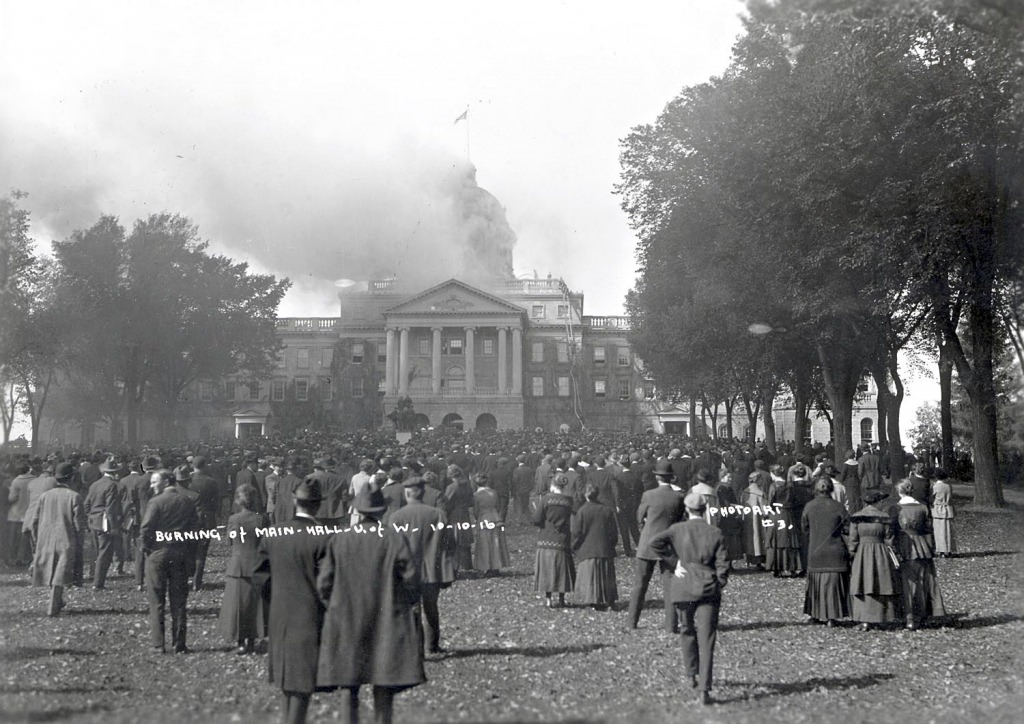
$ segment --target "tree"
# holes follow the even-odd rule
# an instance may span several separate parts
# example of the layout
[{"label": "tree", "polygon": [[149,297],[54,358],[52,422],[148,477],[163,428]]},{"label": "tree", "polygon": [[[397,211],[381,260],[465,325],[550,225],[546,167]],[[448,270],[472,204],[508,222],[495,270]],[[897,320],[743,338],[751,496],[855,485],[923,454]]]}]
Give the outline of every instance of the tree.
[{"label": "tree", "polygon": [[105,216],[88,230],[74,232],[68,240],[53,244],[58,264],[58,293],[62,310],[74,323],[77,345],[88,352],[68,367],[68,378],[79,407],[110,421],[115,439],[125,438],[129,445],[135,445],[140,408],[147,394],[158,402],[165,426],[173,423],[179,393],[199,379],[224,377],[245,370],[258,377],[269,373],[281,344],[275,335],[276,309],[290,282],[267,275],[249,274],[247,265],[208,253],[193,223],[183,216],[161,213],[136,222],[128,236],[115,217]]}]

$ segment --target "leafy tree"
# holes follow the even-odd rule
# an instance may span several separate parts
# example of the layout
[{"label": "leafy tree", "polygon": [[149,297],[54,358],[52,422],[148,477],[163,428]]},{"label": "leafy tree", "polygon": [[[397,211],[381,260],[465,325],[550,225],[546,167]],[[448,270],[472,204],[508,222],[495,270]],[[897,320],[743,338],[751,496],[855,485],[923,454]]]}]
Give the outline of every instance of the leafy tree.
[{"label": "leafy tree", "polygon": [[275,334],[276,309],[290,282],[269,276],[249,274],[246,264],[209,254],[194,225],[184,216],[162,213],[137,221],[128,236],[115,217],[104,216],[88,230],[74,232],[68,240],[54,243],[58,269],[57,290],[62,310],[74,323],[76,345],[87,352],[68,366],[68,379],[79,409],[95,411],[97,418],[110,420],[115,441],[124,437],[130,445],[135,445],[140,408],[147,394],[159,402],[162,421],[168,426],[174,420],[178,396],[187,386],[202,378],[220,378],[245,370],[257,377],[269,373],[280,344]]}]

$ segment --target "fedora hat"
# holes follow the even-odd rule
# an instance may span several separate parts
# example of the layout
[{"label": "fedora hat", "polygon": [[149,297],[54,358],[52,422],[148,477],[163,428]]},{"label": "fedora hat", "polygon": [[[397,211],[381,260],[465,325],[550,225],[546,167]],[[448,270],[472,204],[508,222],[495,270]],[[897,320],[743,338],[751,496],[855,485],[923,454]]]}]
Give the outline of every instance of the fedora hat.
[{"label": "fedora hat", "polygon": [[319,479],[311,475],[305,478],[296,488],[293,495],[296,501],[319,502],[323,500],[321,486]]},{"label": "fedora hat", "polygon": [[121,465],[114,456],[110,456],[99,467],[100,472],[107,473],[112,473],[117,472],[121,469]]}]

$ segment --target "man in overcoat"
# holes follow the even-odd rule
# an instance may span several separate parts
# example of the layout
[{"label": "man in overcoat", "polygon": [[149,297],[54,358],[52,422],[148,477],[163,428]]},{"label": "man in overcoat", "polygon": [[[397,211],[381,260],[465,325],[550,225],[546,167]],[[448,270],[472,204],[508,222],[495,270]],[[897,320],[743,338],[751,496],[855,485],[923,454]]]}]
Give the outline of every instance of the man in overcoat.
[{"label": "man in overcoat", "polygon": [[320,481],[309,475],[289,494],[293,499],[294,515],[286,520],[277,520],[276,529],[287,526],[295,530],[292,535],[266,536],[261,539],[255,570],[255,576],[269,575],[271,592],[270,597],[268,671],[270,683],[283,691],[282,720],[286,724],[300,724],[305,721],[312,693],[317,690],[318,656],[325,608],[318,595],[316,582],[323,565],[330,537],[309,532],[309,527],[319,524],[315,517],[322,500]]},{"label": "man in overcoat", "polygon": [[[207,460],[203,455],[193,457],[192,465],[193,471],[189,489],[197,495],[196,505],[200,529],[209,530],[216,527],[220,504],[220,490],[216,479],[207,473]],[[209,538],[202,538],[196,543],[195,570],[193,585],[195,591],[202,590],[205,567],[210,542]]]},{"label": "man in overcoat", "polygon": [[698,689],[698,703],[704,705],[710,704],[712,672],[722,588],[726,585],[730,569],[721,531],[704,520],[706,500],[699,493],[692,491],[684,498],[688,520],[676,523],[650,540],[650,548],[658,554],[663,564],[672,572],[669,596],[682,621],[681,632],[685,673],[693,687]]},{"label": "man in overcoat", "polygon": [[676,610],[668,597],[671,571],[661,564],[661,556],[649,546],[652,539],[682,518],[685,513],[682,496],[670,485],[674,477],[671,461],[659,460],[654,469],[654,474],[658,482],[658,487],[644,493],[637,511],[637,520],[641,531],[636,553],[634,586],[631,593],[627,629],[633,629],[637,627],[646,592],[656,567],[661,569],[665,608],[665,630],[674,634],[678,629]]},{"label": "man in overcoat", "polygon": [[428,653],[443,653],[440,643],[440,627],[438,601],[440,590],[448,587],[456,580],[453,559],[456,538],[447,527],[447,518],[442,510],[424,502],[425,484],[422,478],[413,477],[403,482],[406,505],[390,515],[389,526],[407,539],[414,559],[418,562],[420,572],[423,622]]},{"label": "man in overcoat", "polygon": [[56,486],[40,496],[32,518],[29,523],[36,545],[32,569],[33,585],[49,585],[51,592],[48,614],[55,617],[65,605],[63,594],[64,587],[71,584],[74,570],[74,559],[80,548],[78,541],[86,531],[86,518],[80,495],[68,487],[74,473],[73,464],[64,462],[56,465]]},{"label": "man in overcoat", "polygon": [[381,491],[373,486],[363,489],[353,505],[361,515],[362,532],[355,531],[334,535],[317,579],[321,599],[328,602],[319,652],[317,683],[322,686],[346,688],[348,702],[341,708],[348,721],[358,721],[358,690],[362,684],[373,684],[375,718],[379,722],[391,723],[395,694],[425,681],[422,633],[418,621],[420,567],[414,558],[407,539],[388,525],[382,532],[378,528],[387,506]]}]

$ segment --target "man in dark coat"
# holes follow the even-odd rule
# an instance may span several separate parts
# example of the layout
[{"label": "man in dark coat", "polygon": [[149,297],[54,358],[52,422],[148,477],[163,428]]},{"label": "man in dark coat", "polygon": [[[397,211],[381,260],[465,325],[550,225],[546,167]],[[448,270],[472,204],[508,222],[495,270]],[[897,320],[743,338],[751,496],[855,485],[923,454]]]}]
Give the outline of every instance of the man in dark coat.
[{"label": "man in dark coat", "polygon": [[111,456],[100,467],[102,477],[92,483],[85,499],[84,507],[97,552],[94,575],[93,588],[99,590],[105,588],[105,580],[116,549],[120,544],[123,515],[117,474],[122,466]]},{"label": "man in dark coat", "polygon": [[447,527],[447,519],[443,511],[424,502],[425,484],[421,478],[413,477],[403,482],[406,505],[390,515],[389,526],[408,540],[413,557],[419,564],[420,573],[424,635],[429,653],[441,653],[438,599],[440,590],[449,587],[455,579],[453,560],[455,545],[455,537]]},{"label": "man in dark coat", "polygon": [[[207,462],[204,456],[194,456],[192,463],[193,471],[189,489],[198,496],[196,503],[200,529],[210,530],[216,527],[220,504],[220,492],[218,482],[207,473]],[[202,589],[205,566],[210,540],[205,538],[197,541],[195,563],[194,588],[197,592]]]},{"label": "man in dark coat", "polygon": [[152,648],[163,654],[165,643],[165,602],[168,598],[172,623],[172,645],[175,653],[186,653],[188,578],[189,558],[193,555],[194,545],[181,534],[196,532],[198,528],[198,518],[194,502],[182,494],[172,471],[160,470],[151,475],[154,496],[149,500],[141,526],[141,546],[145,553],[146,580]]},{"label": "man in dark coat", "polygon": [[263,537],[260,542],[255,571],[255,575],[269,575],[271,591],[270,597],[268,670],[270,683],[281,688],[283,693],[283,721],[287,724],[299,724],[305,721],[312,692],[317,690],[318,656],[325,608],[318,595],[316,583],[331,538],[308,530],[319,523],[314,517],[323,499],[319,481],[310,475],[288,494],[293,499],[294,515],[277,523],[278,528],[289,527],[295,531],[291,534]]},{"label": "man in dark coat", "polygon": [[349,488],[349,480],[343,477],[335,470],[337,463],[333,458],[322,458],[314,461],[313,466],[314,470],[313,475],[319,479],[324,500],[321,505],[319,519],[326,525],[334,526],[342,524],[347,514],[350,501]]},{"label": "man in dark coat", "polygon": [[676,610],[669,597],[671,570],[661,565],[661,556],[649,545],[652,539],[682,518],[685,513],[682,496],[673,489],[671,482],[674,476],[670,460],[661,460],[655,465],[654,474],[658,481],[658,487],[644,493],[637,511],[637,520],[641,531],[636,553],[635,576],[629,607],[628,629],[636,629],[649,583],[656,567],[661,568],[665,607],[665,629],[672,634],[679,630]]},{"label": "man in dark coat", "polygon": [[721,531],[704,520],[705,504],[703,496],[692,491],[684,500],[688,519],[674,524],[650,540],[650,548],[659,555],[662,562],[672,573],[669,596],[682,621],[681,632],[685,672],[692,686],[699,689],[698,702],[703,705],[710,704],[712,672],[722,588],[726,585],[730,569]]},{"label": "man in dark coat", "polygon": [[620,462],[621,471],[615,476],[619,506],[617,514],[617,520],[619,531],[619,536],[623,544],[624,553],[627,557],[632,556],[632,544],[639,542],[639,528],[637,522],[637,512],[640,500],[644,492],[642,484],[638,476],[633,470],[633,464],[631,458],[627,456],[623,456]]},{"label": "man in dark coat", "polygon": [[346,688],[347,692],[346,721],[358,721],[358,687],[372,683],[376,721],[391,722],[395,694],[425,681],[422,633],[418,619],[420,568],[411,551],[408,540],[388,525],[382,533],[377,529],[388,506],[376,486],[367,486],[354,501],[354,507],[362,516],[362,531],[334,535],[316,581],[322,600],[328,601],[317,665],[317,683],[322,686]]},{"label": "man in dark coat", "polygon": [[292,520],[295,514],[294,498],[293,493],[303,481],[297,476],[298,460],[294,457],[289,457],[285,462],[285,474],[279,479],[276,505],[274,509],[274,517],[275,523],[282,523]]},{"label": "man in dark coat", "polygon": [[516,466],[512,473],[512,492],[514,497],[516,510],[521,520],[529,520],[529,498],[534,482],[535,470],[527,464],[527,458],[526,454],[520,454],[516,460]]},{"label": "man in dark coat", "polygon": [[261,509],[266,502],[266,491],[257,476],[258,468],[258,455],[254,453],[246,455],[244,462],[244,466],[238,470],[233,479],[233,490],[236,490],[243,485],[249,485],[256,489],[260,497],[258,504]]},{"label": "man in dark coat", "polygon": [[141,523],[144,518],[148,503],[152,496],[151,480],[153,473],[161,467],[160,459],[154,456],[147,456],[142,463],[143,472],[134,482],[131,494],[133,507],[137,518],[137,524],[138,538],[135,550],[135,583],[139,591],[144,591],[145,565],[145,554],[141,539]]}]

